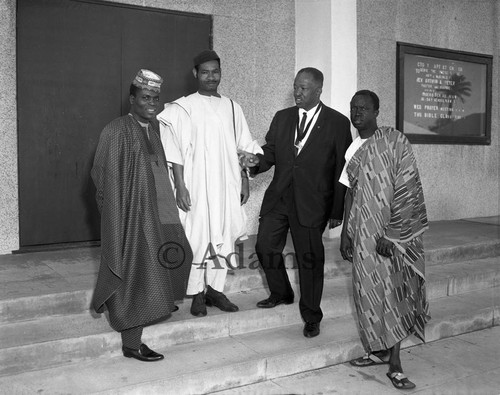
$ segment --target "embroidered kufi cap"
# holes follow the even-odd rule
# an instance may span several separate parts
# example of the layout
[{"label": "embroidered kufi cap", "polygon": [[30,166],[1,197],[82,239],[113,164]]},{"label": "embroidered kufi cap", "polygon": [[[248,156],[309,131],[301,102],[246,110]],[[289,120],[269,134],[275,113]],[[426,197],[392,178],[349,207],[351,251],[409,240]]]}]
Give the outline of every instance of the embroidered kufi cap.
[{"label": "embroidered kufi cap", "polygon": [[142,89],[146,89],[151,90],[156,92],[160,92],[160,88],[163,81],[162,77],[155,73],[149,70],[145,69],[141,69],[137,74],[132,82],[132,84]]},{"label": "embroidered kufi cap", "polygon": [[197,66],[201,64],[212,60],[216,60],[220,63],[220,59],[216,52],[212,50],[205,50],[200,53],[193,59],[194,65],[195,66]]}]

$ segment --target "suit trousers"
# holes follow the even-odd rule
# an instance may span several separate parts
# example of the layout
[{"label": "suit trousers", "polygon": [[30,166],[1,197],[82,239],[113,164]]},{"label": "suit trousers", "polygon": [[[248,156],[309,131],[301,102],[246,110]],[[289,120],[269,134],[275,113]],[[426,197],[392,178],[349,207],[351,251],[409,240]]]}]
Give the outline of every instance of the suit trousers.
[{"label": "suit trousers", "polygon": [[261,265],[265,273],[271,296],[278,299],[287,298],[293,298],[294,293],[287,275],[283,253],[289,229],[291,234],[295,252],[294,259],[294,268],[299,268],[300,296],[299,307],[302,318],[307,322],[320,322],[323,316],[320,306],[322,295],[324,279],[324,263],[325,257],[322,237],[326,224],[319,227],[306,227],[301,225],[298,219],[297,212],[294,201],[292,188],[290,186],[272,210],[260,218],[256,247],[256,252]]}]

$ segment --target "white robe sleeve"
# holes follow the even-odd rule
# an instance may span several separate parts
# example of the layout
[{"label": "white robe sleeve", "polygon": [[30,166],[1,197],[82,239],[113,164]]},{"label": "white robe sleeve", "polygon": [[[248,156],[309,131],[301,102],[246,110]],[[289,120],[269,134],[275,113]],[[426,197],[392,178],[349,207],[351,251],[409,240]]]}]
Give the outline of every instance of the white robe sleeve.
[{"label": "white robe sleeve", "polygon": [[184,107],[175,102],[166,104],[164,110],[156,116],[160,123],[160,136],[166,156],[167,162],[184,165],[190,144],[191,128],[191,121],[189,115]]},{"label": "white robe sleeve", "polygon": [[256,154],[258,153],[263,154],[263,150],[262,149],[256,140],[253,140],[247,123],[243,112],[240,105],[233,101],[234,105],[237,146],[237,151],[244,151]]}]

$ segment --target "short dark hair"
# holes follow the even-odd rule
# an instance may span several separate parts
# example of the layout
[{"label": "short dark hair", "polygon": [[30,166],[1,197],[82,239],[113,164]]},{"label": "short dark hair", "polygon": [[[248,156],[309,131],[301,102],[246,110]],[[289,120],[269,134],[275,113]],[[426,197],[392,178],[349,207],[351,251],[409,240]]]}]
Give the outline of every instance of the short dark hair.
[{"label": "short dark hair", "polygon": [[[219,68],[221,68],[221,63],[220,59],[215,59],[213,60],[217,60],[218,64],[219,64]],[[194,67],[198,73],[199,70],[199,66],[201,65],[195,65]]]},{"label": "short dark hair", "polygon": [[378,96],[372,91],[368,90],[359,90],[353,95],[353,99],[356,96],[366,96],[370,97],[375,110],[379,110],[380,101]]},{"label": "short dark hair", "polygon": [[319,70],[315,68],[311,67],[305,67],[307,68],[303,68],[296,74],[307,73],[308,73],[312,75],[314,80],[320,84],[322,86],[323,86],[324,78],[323,73]]}]

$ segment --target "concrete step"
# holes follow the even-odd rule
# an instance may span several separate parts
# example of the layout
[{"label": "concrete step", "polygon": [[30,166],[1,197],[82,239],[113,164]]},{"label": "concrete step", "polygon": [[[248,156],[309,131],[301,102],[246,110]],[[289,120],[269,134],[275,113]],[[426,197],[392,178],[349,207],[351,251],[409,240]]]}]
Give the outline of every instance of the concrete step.
[{"label": "concrete step", "polygon": [[431,299],[465,293],[475,290],[483,289],[500,285],[500,261],[499,257],[491,257],[487,258],[479,259],[430,266],[426,268],[426,278],[428,285],[428,298]]},{"label": "concrete step", "polygon": [[[9,374],[72,362],[80,362],[101,357],[107,358],[120,355],[120,337],[110,328],[105,315],[92,314],[89,310],[76,314],[58,315],[16,322],[4,323],[0,325],[0,375]],[[195,318],[189,313],[190,303],[189,298],[179,305],[180,309],[166,321],[146,329],[144,339],[151,346],[170,346],[225,337],[301,323],[297,303],[272,309],[259,309],[254,306],[268,294],[263,290],[255,290],[231,294],[229,298],[241,308],[239,312],[230,314],[224,313],[215,308],[209,308],[208,317]],[[450,295],[457,295],[476,290],[491,288],[499,284],[500,266],[494,257],[480,260],[433,266],[427,269],[427,284],[428,296],[430,300]],[[326,280],[322,305],[325,317],[338,317],[354,314],[350,277],[345,276]]]},{"label": "concrete step", "polygon": [[[500,377],[498,373],[500,366],[499,354],[500,356],[500,325],[451,337],[405,349],[400,353],[404,370],[418,387],[408,393],[423,395],[455,395],[459,394],[482,395],[498,395],[500,386]],[[351,366],[348,362],[243,386],[209,393],[215,395],[275,395],[292,394],[317,395],[321,394],[376,395],[400,395],[406,392],[394,388],[386,376],[388,365],[359,368]]]},{"label": "concrete step", "polygon": [[429,230],[424,233],[424,243],[426,254],[426,264],[430,265],[450,262],[454,262],[500,256],[500,229],[498,217],[487,218],[474,220],[438,221],[429,223]]},{"label": "concrete step", "polygon": [[[100,247],[74,249],[9,255],[0,255],[0,323],[59,314],[77,314],[88,309],[99,265]],[[500,228],[495,221],[485,221],[481,219],[431,222],[429,231],[424,234],[428,267],[445,263],[454,263],[476,259],[500,256]],[[256,269],[258,265],[254,251],[255,237],[250,237],[236,252],[231,261],[242,269],[235,270],[238,275],[228,275],[225,292],[230,293],[265,288],[265,281],[260,271]],[[351,266],[340,258],[338,238],[324,238],[327,261],[325,272],[327,279],[350,275]],[[289,239],[285,252],[287,265],[293,269],[293,248]],[[294,280],[296,270],[290,269],[290,275]]]},{"label": "concrete step", "polygon": [[57,292],[41,295],[27,296],[16,298],[0,300],[0,324],[20,321],[31,320],[52,316],[72,314],[77,314],[89,310],[93,290],[89,289],[84,290],[76,290],[64,292]]},{"label": "concrete step", "polygon": [[[11,394],[36,393],[95,394],[197,394],[213,392],[259,382],[341,363],[363,354],[358,336],[354,317],[350,313],[340,317],[323,319],[320,336],[308,340],[302,336],[302,324],[296,324],[242,334],[230,334],[226,337],[171,346],[154,346],[165,355],[165,360],[151,364],[112,355],[108,357],[30,372],[21,373],[0,378],[0,386],[3,392]],[[432,319],[426,329],[427,342],[442,338],[498,325],[500,286],[436,299],[431,304]],[[403,342],[403,349],[416,344],[415,339]],[[284,305],[273,310],[278,314]]]},{"label": "concrete step", "polygon": [[[57,316],[4,324],[0,326],[0,375],[52,366],[68,362],[80,362],[95,358],[120,355],[121,341],[120,336],[110,328],[105,315],[92,315],[88,312],[64,316]],[[221,312],[218,308],[209,308],[207,317],[195,318],[189,312],[191,301],[187,299],[179,305],[179,311],[174,313],[171,318],[159,324],[146,328],[143,337],[145,342],[152,347],[174,345],[226,337],[233,335],[282,326],[300,322],[297,303],[275,309],[258,309],[255,304],[268,295],[263,291],[249,291],[230,295],[230,299],[239,306],[240,311],[230,314]],[[328,280],[325,289],[323,304],[325,315],[338,316],[352,312],[350,293],[350,280],[345,277],[340,279]]]},{"label": "concrete step", "polygon": [[[73,262],[67,250],[62,258],[58,256],[55,262],[50,263],[50,269],[60,274],[65,274],[63,287],[39,287],[30,292],[25,283],[19,285],[27,295],[21,295],[11,292],[12,297],[0,298],[0,324],[17,321],[30,320],[40,317],[81,313],[87,311],[90,305],[98,265],[96,251],[90,249],[87,254],[80,252]],[[468,263],[472,259],[477,260],[480,256],[493,254],[496,250],[496,245],[500,243],[482,238],[477,245],[465,244],[461,246],[455,245],[451,247],[452,242],[448,241],[442,249],[438,248],[428,253],[430,259],[442,258],[444,263],[451,264],[463,263],[465,272],[472,274],[466,277],[459,275],[452,286],[459,286],[458,280],[474,277],[486,277],[483,281],[488,281],[488,276],[484,276],[480,270],[475,270],[475,266]],[[254,290],[264,290],[267,286],[264,276],[251,252],[253,244],[248,240],[243,248],[238,251],[239,256],[247,257],[239,264],[240,268],[229,272],[226,281],[225,293],[229,294]],[[326,262],[325,269],[325,279],[332,279],[351,275],[351,266],[347,261],[331,259]],[[284,251],[288,268],[289,277],[292,283],[298,284],[298,273],[293,261],[293,251],[289,245]],[[337,256],[338,241],[332,240],[327,243],[327,257]],[[40,281],[40,277],[49,277],[48,273],[42,272],[32,278],[33,283]],[[448,261],[447,258],[458,255],[457,250],[463,251],[463,256],[455,261]],[[484,262],[499,262],[498,254],[492,257],[484,258]],[[428,270],[441,267],[435,260],[432,264],[428,265]],[[465,256],[473,255],[477,252],[478,257],[465,260]],[[48,261],[47,253],[42,253],[44,263]],[[443,269],[438,269],[438,273],[446,273],[451,270]],[[34,264],[32,259],[27,261],[26,265]],[[9,276],[8,270],[4,275]]]}]

